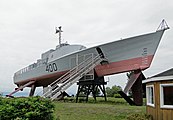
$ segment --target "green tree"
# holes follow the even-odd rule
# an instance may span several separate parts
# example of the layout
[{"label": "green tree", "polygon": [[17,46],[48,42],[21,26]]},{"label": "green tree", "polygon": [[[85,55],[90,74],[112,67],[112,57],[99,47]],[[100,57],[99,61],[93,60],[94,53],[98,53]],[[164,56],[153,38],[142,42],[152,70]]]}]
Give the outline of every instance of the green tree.
[{"label": "green tree", "polygon": [[2,91],[1,93],[0,91],[0,97],[4,96],[3,95]]},{"label": "green tree", "polygon": [[112,92],[110,87],[106,87],[106,91],[107,97],[111,97],[112,96]]},{"label": "green tree", "polygon": [[119,86],[116,85],[112,86],[112,88],[108,87],[106,87],[106,93],[108,97],[114,97],[115,94],[118,94],[118,91],[122,91],[122,88]]}]

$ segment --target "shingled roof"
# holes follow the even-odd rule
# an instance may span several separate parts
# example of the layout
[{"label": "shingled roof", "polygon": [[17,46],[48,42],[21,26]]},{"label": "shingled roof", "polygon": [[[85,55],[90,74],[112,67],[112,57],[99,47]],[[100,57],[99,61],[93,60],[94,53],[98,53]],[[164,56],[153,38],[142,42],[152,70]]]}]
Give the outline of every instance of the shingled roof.
[{"label": "shingled roof", "polygon": [[142,83],[154,82],[155,81],[169,80],[173,80],[173,68],[170,69],[158,74],[148,78],[147,79],[142,81]]},{"label": "shingled roof", "polygon": [[154,77],[158,77],[169,76],[173,75],[173,68],[170,69],[156,75],[155,75],[150,78]]}]

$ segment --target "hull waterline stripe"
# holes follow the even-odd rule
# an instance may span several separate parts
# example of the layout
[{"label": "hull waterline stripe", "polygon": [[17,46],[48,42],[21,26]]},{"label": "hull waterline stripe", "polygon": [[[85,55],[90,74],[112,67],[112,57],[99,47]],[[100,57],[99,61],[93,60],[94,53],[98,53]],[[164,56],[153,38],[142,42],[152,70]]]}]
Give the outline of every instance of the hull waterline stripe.
[{"label": "hull waterline stripe", "polygon": [[[121,73],[125,72],[139,69],[143,70],[148,68],[150,65],[154,55],[150,55],[149,57],[148,55],[148,64],[143,64],[142,61],[142,57],[130,59],[129,60],[125,60],[117,62],[113,62],[105,65],[99,65],[95,67],[96,72],[98,76],[102,76],[114,74]],[[25,84],[30,81],[33,80],[42,82],[40,81],[47,81],[54,78],[56,81],[57,77],[59,77],[69,71],[67,70],[68,71],[59,72],[51,74],[38,77],[25,80],[20,81],[15,83],[16,84],[21,85]],[[46,85],[41,85],[44,86],[48,86]]]}]

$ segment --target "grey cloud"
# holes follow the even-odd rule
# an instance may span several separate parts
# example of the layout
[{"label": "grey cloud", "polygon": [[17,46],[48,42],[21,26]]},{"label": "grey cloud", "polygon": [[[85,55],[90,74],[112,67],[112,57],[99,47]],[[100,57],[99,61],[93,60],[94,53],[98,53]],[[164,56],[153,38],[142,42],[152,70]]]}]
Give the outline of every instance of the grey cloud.
[{"label": "grey cloud", "polygon": [[[63,25],[63,37],[64,41],[67,41],[72,44],[83,44],[88,47],[119,39],[150,32],[155,31],[163,18],[167,20],[169,26],[172,28],[173,25],[173,18],[171,14],[173,10],[173,5],[171,1],[167,0],[164,1],[160,0],[148,0],[144,1],[140,0],[133,0],[129,1],[125,0],[87,0],[83,1],[79,0],[62,0],[64,1],[56,0],[51,0],[47,1],[39,0],[32,0],[26,1],[20,0],[16,1],[10,0],[0,0],[0,46],[1,44],[0,57],[1,61],[0,68],[0,76],[2,76],[0,80],[0,91],[12,91],[15,86],[12,79],[14,72],[30,64],[40,58],[41,53],[53,48],[58,44],[57,37],[54,33],[55,31],[55,26]],[[145,73],[148,76],[161,71],[171,66],[171,62],[173,59],[171,51],[172,49],[172,29],[166,31],[155,57],[151,66]],[[124,86],[125,82],[120,82],[121,81],[126,79],[125,73],[120,75],[111,76],[110,79],[109,86],[116,84],[115,79],[117,76],[120,84]],[[165,59],[168,55],[170,59]]]}]

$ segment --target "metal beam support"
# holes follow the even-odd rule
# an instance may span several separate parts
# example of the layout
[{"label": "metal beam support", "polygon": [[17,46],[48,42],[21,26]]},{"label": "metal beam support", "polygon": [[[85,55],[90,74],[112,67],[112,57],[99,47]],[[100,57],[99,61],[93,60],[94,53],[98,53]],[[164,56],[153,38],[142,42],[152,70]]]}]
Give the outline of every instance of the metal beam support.
[{"label": "metal beam support", "polygon": [[142,92],[143,94],[142,81],[142,76],[141,74],[133,85],[131,89],[132,90],[132,94],[133,98],[134,101],[137,106],[142,106],[143,104],[143,96]]},{"label": "metal beam support", "polygon": [[[106,102],[107,99],[106,98],[105,86],[103,86],[107,84],[108,83],[104,82],[104,78],[100,77],[102,78],[98,78],[95,80],[80,81],[77,83],[78,87],[78,90],[76,96],[76,104],[78,101],[79,97],[86,97],[86,102],[88,101],[88,97],[91,92],[93,94],[93,98],[95,99],[96,102],[96,97],[97,97],[96,95],[98,88],[99,87],[104,96]],[[84,95],[80,96],[80,92],[81,93],[83,92]]]},{"label": "metal beam support", "polygon": [[99,85],[99,87],[103,94],[106,102],[107,101],[106,92],[104,84],[102,89],[101,85]]},{"label": "metal beam support", "polygon": [[35,83],[35,81],[31,81],[27,83],[22,86],[21,86],[11,93],[5,96],[9,97],[12,96],[12,95],[26,87],[27,87]]},{"label": "metal beam support", "polygon": [[36,86],[35,84],[32,84],[29,96],[33,96],[35,92]]},{"label": "metal beam support", "polygon": [[[120,91],[119,93],[130,105],[134,105],[141,106],[143,103],[143,93],[142,80],[146,78],[145,77],[141,71],[142,70],[136,70],[132,72],[131,72],[128,77],[129,77],[128,83],[127,84],[124,90],[125,91]],[[132,90],[132,94],[133,100],[132,100],[126,95],[130,89]]]}]

